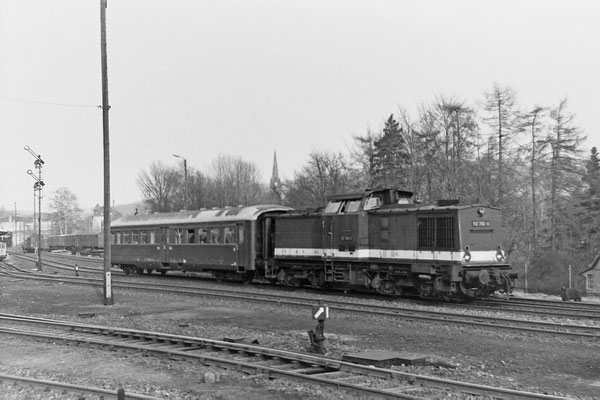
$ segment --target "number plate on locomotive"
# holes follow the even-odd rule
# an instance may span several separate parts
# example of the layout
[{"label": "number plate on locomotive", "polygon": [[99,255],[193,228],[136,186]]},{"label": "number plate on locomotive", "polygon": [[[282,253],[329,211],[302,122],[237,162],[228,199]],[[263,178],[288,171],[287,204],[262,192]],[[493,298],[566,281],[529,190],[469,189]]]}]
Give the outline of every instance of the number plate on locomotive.
[{"label": "number plate on locomotive", "polygon": [[477,228],[486,228],[491,227],[491,225],[490,221],[480,220],[476,220],[478,221],[472,221],[472,227]]}]

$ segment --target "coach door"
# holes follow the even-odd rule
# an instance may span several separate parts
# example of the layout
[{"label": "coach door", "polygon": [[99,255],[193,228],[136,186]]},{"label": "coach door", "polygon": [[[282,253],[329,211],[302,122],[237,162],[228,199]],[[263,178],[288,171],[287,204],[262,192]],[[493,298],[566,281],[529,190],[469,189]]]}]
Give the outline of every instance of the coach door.
[{"label": "coach door", "polygon": [[166,227],[160,227],[160,238],[159,242],[160,248],[160,260],[163,265],[170,263],[170,248],[171,244],[169,238],[169,229]]}]

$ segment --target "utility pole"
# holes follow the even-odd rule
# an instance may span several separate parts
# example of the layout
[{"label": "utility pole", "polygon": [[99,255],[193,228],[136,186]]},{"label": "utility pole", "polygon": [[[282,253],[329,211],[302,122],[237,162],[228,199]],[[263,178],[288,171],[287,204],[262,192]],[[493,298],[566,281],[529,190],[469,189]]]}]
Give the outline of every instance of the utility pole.
[{"label": "utility pole", "polygon": [[101,59],[102,81],[102,106],[103,128],[103,145],[104,167],[104,205],[103,209],[104,231],[104,305],[114,305],[114,300],[112,294],[111,261],[110,222],[110,158],[109,135],[109,112],[108,89],[107,66],[107,59],[106,20],[106,16],[107,0],[100,0],[101,38]]},{"label": "utility pole", "polygon": [[14,228],[12,246],[15,247],[16,247],[18,241],[17,224],[17,204],[15,201],[14,206],[15,210],[14,215]]}]

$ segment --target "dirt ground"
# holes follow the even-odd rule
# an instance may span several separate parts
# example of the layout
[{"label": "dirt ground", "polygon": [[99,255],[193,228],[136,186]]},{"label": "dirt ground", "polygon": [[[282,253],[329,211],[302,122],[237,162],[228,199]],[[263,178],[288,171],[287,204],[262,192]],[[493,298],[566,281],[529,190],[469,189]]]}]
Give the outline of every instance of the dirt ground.
[{"label": "dirt ground", "polygon": [[[447,378],[576,398],[600,398],[600,343],[474,328],[387,318],[334,313],[325,325],[326,345],[332,357],[339,358],[345,353],[372,350],[385,350],[415,354],[430,358],[434,365],[419,367],[398,367],[403,370]],[[311,319],[310,310],[270,304],[149,293],[139,291],[115,290],[113,306],[102,305],[102,288],[9,279],[0,275],[0,312],[33,315],[94,324],[126,327],[217,339],[242,337],[258,340],[259,344],[304,352],[310,343],[306,331],[315,328],[315,321]],[[255,381],[237,373],[130,353],[16,338],[2,334],[0,338],[0,373],[26,376],[115,389],[121,386],[129,391],[171,399],[236,399],[242,396],[246,399],[310,399],[351,398],[343,393],[323,388],[307,388],[298,383],[280,380],[268,381]],[[206,383],[203,376],[209,371],[219,375],[219,382]]]}]

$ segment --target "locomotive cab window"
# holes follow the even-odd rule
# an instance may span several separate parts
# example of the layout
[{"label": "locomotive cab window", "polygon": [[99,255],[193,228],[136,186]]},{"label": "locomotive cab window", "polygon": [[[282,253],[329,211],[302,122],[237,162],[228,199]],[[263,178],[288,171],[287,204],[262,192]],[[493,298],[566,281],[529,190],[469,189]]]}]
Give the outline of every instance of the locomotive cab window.
[{"label": "locomotive cab window", "polygon": [[365,203],[364,209],[365,211],[372,210],[380,208],[381,204],[381,199],[377,196],[370,196]]},{"label": "locomotive cab window", "polygon": [[358,212],[360,207],[361,201],[360,199],[356,200],[348,200],[344,206],[343,211],[346,212],[350,213],[351,212]]},{"label": "locomotive cab window", "polygon": [[325,214],[334,214],[339,212],[342,205],[342,202],[340,201],[330,201],[325,208],[324,211]]}]

